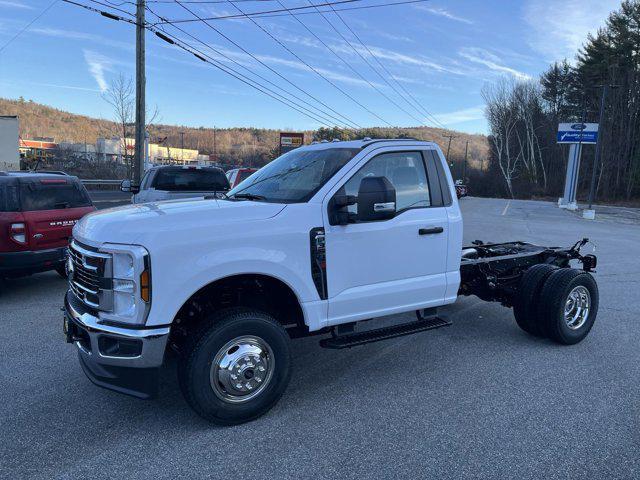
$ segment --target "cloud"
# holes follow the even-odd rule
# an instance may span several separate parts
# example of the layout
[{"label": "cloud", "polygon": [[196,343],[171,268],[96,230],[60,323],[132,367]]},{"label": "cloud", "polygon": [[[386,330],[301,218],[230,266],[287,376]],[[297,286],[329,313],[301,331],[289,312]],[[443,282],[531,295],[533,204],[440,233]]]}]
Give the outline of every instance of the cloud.
[{"label": "cloud", "polygon": [[94,88],[84,87],[72,85],[64,85],[47,83],[31,82],[32,85],[39,86],[54,88],[68,89],[75,90],[91,92],[100,92],[102,91]]},{"label": "cloud", "polygon": [[439,7],[435,7],[420,5],[414,7],[419,10],[425,11],[431,14],[449,19],[455,21],[467,24],[471,24],[475,23],[472,20],[462,17],[456,15],[443,8]]},{"label": "cloud", "polygon": [[112,60],[105,56],[96,52],[89,50],[83,50],[85,60],[89,68],[89,71],[96,82],[101,92],[105,92],[108,88],[107,82],[105,76],[105,72],[112,70],[113,62]]},{"label": "cloud", "polygon": [[480,120],[484,119],[484,105],[480,105],[473,107],[445,113],[437,114],[434,115],[438,121],[446,125],[453,125],[467,122]]},{"label": "cloud", "polygon": [[[355,76],[345,75],[341,73],[323,68],[317,67],[312,65],[315,70],[328,79],[352,85],[370,87],[370,85],[365,81]],[[315,75],[305,64],[295,60],[290,60],[278,57],[267,55],[259,55],[256,57],[268,64],[276,64],[285,66],[294,69],[307,72],[311,75]],[[370,83],[378,88],[385,88],[384,86],[371,80]]]},{"label": "cloud", "polygon": [[134,47],[130,42],[124,42],[110,39],[94,34],[69,30],[63,30],[45,27],[43,28],[30,28],[29,33],[40,35],[57,38],[61,38],[73,40],[82,40],[97,43],[106,46],[110,46],[133,51]]},{"label": "cloud", "polygon": [[22,9],[32,10],[35,8],[30,5],[28,5],[24,3],[16,1],[4,0],[0,0],[0,6],[4,7]]},{"label": "cloud", "polygon": [[603,26],[610,12],[620,7],[620,0],[564,0],[560,3],[556,0],[528,0],[523,8],[523,16],[530,29],[527,38],[529,45],[535,50],[545,55],[549,60],[567,58],[573,58],[586,39],[588,33],[596,33],[599,27]]},{"label": "cloud", "polygon": [[487,50],[476,47],[464,47],[458,52],[461,57],[469,61],[483,66],[494,72],[501,74],[508,74],[519,80],[530,80],[531,76],[525,73],[510,67],[504,65],[500,58]]}]

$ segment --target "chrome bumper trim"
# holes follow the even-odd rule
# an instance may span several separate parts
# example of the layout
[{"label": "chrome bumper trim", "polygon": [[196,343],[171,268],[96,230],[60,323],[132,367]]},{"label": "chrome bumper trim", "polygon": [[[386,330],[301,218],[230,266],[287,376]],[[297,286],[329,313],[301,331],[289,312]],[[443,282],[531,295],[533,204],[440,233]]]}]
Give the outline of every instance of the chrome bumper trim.
[{"label": "chrome bumper trim", "polygon": [[[144,329],[132,329],[100,324],[97,317],[88,313],[81,313],[74,309],[65,295],[64,307],[67,316],[87,332],[89,336],[91,347],[91,352],[82,347],[78,341],[74,342],[80,354],[89,360],[99,364],[137,368],[149,368],[158,367],[162,365],[169,334],[171,327],[160,327]],[[128,340],[139,340],[142,344],[141,354],[137,356],[112,356],[100,354],[98,341],[101,336],[106,336]]]}]

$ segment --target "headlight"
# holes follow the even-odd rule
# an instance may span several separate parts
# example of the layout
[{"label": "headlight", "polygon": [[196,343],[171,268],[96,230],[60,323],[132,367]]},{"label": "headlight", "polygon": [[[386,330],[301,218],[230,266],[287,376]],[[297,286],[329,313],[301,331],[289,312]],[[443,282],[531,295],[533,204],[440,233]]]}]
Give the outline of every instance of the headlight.
[{"label": "headlight", "polygon": [[151,295],[149,254],[142,246],[105,244],[100,251],[111,255],[112,307],[109,311],[99,312],[100,319],[106,321],[131,324],[143,324],[146,320],[150,305]]}]

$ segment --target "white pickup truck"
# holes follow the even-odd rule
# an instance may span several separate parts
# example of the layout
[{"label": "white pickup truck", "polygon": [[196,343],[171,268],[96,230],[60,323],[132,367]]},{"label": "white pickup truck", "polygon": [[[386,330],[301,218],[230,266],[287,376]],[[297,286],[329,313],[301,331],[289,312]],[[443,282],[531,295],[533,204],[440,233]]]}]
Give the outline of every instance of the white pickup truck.
[{"label": "white pickup truck", "polygon": [[[83,370],[95,384],[146,399],[158,391],[158,372],[169,352],[177,352],[179,383],[187,401],[199,415],[217,424],[238,424],[259,417],[277,402],[289,382],[292,360],[289,343],[292,338],[323,333],[320,347],[343,348],[450,325],[436,315],[436,308],[455,302],[458,295],[472,295],[514,307],[516,321],[526,332],[565,344],[577,343],[586,336],[594,323],[598,306],[598,289],[590,272],[596,267],[596,257],[579,253],[586,239],[569,248],[545,247],[519,242],[462,246],[463,223],[452,179],[441,150],[433,143],[408,139],[363,141],[317,143],[291,151],[262,168],[228,193],[227,197],[139,204],[97,212],[84,217],[75,227],[67,267],[70,288],[65,298],[64,328],[67,341],[76,345]],[[374,318],[415,310],[417,320],[376,329]]]}]

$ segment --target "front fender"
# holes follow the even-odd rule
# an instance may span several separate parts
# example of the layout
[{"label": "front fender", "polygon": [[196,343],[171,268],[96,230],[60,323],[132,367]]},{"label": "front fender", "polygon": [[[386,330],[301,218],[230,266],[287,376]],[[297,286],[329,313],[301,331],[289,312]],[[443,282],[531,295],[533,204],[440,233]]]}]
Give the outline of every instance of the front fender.
[{"label": "front fender", "polygon": [[[317,292],[310,281],[301,277],[299,273],[280,262],[275,262],[267,260],[253,260],[249,261],[235,260],[202,269],[190,276],[180,277],[174,269],[171,282],[163,282],[157,286],[154,284],[152,292],[152,305],[146,325],[151,326],[171,324],[179,310],[189,299],[192,295],[213,282],[226,278],[239,275],[250,274],[265,275],[281,281],[291,288],[301,305],[307,302],[319,300]],[[152,269],[152,275],[156,275],[156,271]]]}]

